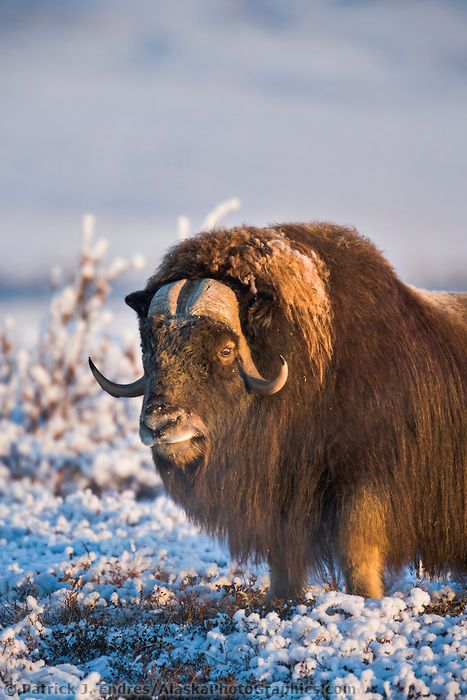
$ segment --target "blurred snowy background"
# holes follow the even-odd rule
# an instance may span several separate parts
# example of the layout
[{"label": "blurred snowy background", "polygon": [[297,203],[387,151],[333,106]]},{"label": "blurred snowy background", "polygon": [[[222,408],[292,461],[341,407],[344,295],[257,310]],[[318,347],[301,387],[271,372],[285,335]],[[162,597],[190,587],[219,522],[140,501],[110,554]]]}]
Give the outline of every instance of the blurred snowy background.
[{"label": "blurred snowy background", "polygon": [[[437,288],[467,288],[467,4],[460,0],[381,1],[349,0],[212,0],[157,2],[151,0],[65,3],[58,0],[0,1],[0,314],[45,294],[50,267],[72,268],[79,245],[78,229],[83,212],[96,214],[99,234],[110,240],[112,253],[126,257],[136,251],[144,253],[149,265],[136,279],[146,276],[174,235],[176,218],[186,211],[197,228],[211,204],[237,195],[243,206],[227,223],[327,219],[356,226],[379,245],[404,277],[413,283]],[[128,277],[115,298],[132,288]]]}]

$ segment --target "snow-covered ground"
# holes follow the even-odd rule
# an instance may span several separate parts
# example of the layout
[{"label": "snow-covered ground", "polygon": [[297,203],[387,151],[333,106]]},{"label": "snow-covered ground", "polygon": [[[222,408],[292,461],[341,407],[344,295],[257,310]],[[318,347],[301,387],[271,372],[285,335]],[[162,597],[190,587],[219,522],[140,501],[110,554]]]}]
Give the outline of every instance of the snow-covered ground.
[{"label": "snow-covered ground", "polygon": [[277,611],[264,609],[256,592],[268,583],[264,572],[232,565],[225,550],[192,527],[164,494],[138,501],[133,490],[97,495],[86,489],[64,497],[51,494],[47,484],[35,487],[26,479],[12,485],[0,508],[1,619],[4,626],[0,636],[0,672],[4,682],[17,688],[67,683],[75,692],[83,682],[90,689],[101,680],[108,684],[155,685],[159,682],[196,683],[221,680],[226,684],[255,685],[297,687],[301,684],[338,694],[345,685],[349,696],[370,693],[372,697],[455,697],[467,692],[465,619],[460,608],[447,616],[436,594],[449,601],[457,589],[452,584],[432,585],[409,576],[397,584],[392,595],[380,601],[369,601],[323,587],[312,587],[303,604]]},{"label": "snow-covered ground", "polygon": [[225,548],[193,527],[163,492],[147,451],[137,438],[138,401],[115,400],[102,393],[91,379],[85,360],[89,351],[108,374],[126,381],[137,375],[140,367],[139,350],[132,339],[106,334],[103,311],[112,280],[126,268],[122,261],[106,269],[102,264],[104,246],[92,242],[89,221],[84,252],[75,282],[55,294],[38,343],[27,351],[14,348],[8,330],[1,332],[0,381],[0,698],[56,696],[86,698],[113,695],[201,694],[258,697],[279,695],[301,697],[454,698],[467,697],[467,634],[464,595],[460,581],[424,579],[423,572],[408,571],[390,584],[388,597],[378,601],[347,595],[338,581],[315,581],[300,604],[270,608],[262,598],[269,582],[266,569],[231,561]]}]

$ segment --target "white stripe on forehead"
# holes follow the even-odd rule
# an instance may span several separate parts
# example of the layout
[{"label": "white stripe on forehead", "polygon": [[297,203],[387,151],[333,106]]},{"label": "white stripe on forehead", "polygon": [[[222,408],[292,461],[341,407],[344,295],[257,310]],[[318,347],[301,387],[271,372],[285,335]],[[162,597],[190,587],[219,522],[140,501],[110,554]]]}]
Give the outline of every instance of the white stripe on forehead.
[{"label": "white stripe on forehead", "polygon": [[165,318],[183,319],[204,316],[227,324],[237,333],[241,333],[238,304],[236,296],[232,289],[226,285],[214,279],[190,280],[184,279],[165,285],[159,289],[153,297],[148,312],[148,317],[156,315]]}]

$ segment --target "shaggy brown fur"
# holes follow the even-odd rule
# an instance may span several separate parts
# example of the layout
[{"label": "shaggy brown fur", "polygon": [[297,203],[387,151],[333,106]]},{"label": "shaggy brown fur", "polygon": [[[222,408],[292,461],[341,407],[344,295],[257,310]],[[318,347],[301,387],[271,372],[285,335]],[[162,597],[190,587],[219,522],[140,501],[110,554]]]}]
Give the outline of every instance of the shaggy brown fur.
[{"label": "shaggy brown fur", "polygon": [[[295,596],[303,588],[307,573],[337,561],[345,573],[349,592],[376,597],[383,595],[382,570],[398,568],[421,557],[427,572],[467,569],[466,503],[466,401],[467,295],[432,294],[406,286],[371,243],[350,229],[324,224],[291,224],[262,229],[248,227],[202,233],[173,247],[143,291],[130,295],[129,303],[140,312],[143,347],[151,346],[145,372],[153,374],[152,389],[187,410],[196,410],[210,430],[204,459],[182,468],[154,453],[155,460],[170,493],[195,522],[228,541],[232,555],[270,561],[273,596]],[[246,391],[240,376],[203,364],[202,355],[214,340],[222,344],[229,331],[211,327],[208,321],[162,333],[144,318],[153,292],[171,280],[215,278],[229,285],[238,296],[242,326],[256,365],[265,377],[276,376],[280,352],[289,364],[289,381],[279,394],[260,398]]]}]

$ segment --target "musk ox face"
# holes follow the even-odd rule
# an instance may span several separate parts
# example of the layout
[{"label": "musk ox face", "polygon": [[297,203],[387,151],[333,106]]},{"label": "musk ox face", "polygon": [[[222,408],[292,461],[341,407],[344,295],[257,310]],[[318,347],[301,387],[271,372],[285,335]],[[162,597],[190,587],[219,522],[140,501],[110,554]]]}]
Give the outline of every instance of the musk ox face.
[{"label": "musk ox face", "polygon": [[247,413],[248,406],[255,398],[246,387],[240,369],[238,338],[229,327],[206,317],[181,320],[153,317],[146,318],[141,327],[144,371],[147,378],[140,420],[140,436],[143,443],[151,447],[156,465],[161,469],[165,470],[175,467],[192,470],[206,464],[213,447],[224,444],[234,423]]},{"label": "musk ox face", "polygon": [[[174,467],[195,469],[206,463],[213,448],[222,447],[233,427],[246,417],[255,394],[263,396],[277,393],[287,381],[288,369],[286,361],[281,357],[282,367],[277,377],[271,381],[264,379],[255,366],[250,349],[241,327],[237,297],[230,287],[213,279],[189,280],[184,279],[161,286],[154,294],[140,320],[144,373],[143,377],[129,385],[118,385],[106,379],[90,361],[91,370],[101,386],[113,396],[144,396],[140,422],[140,436],[144,444],[152,448],[154,459],[161,472]],[[127,297],[127,302],[141,313],[141,297],[136,293]]]}]

